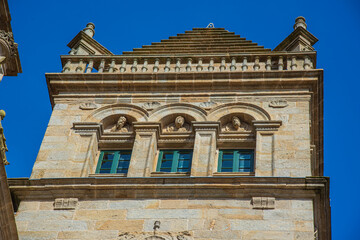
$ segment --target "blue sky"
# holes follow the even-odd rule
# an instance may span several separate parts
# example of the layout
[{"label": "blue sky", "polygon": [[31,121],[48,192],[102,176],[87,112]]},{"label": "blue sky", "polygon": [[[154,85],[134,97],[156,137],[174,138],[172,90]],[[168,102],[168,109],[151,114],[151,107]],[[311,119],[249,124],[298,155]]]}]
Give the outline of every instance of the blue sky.
[{"label": "blue sky", "polygon": [[360,182],[359,178],[360,160],[358,149],[359,142],[360,105],[358,100],[360,81],[358,71],[360,64],[358,56],[360,52],[360,0],[327,1],[171,1],[103,1],[79,0],[47,1],[9,0],[12,23],[15,40],[19,45],[20,56],[23,73],[16,77],[5,77],[0,84],[0,109],[4,109],[7,115],[2,123],[5,129],[9,151],[7,156],[12,165],[7,166],[8,177],[29,177],[51,114],[51,109],[45,77],[46,72],[61,72],[60,55],[67,54],[69,50],[66,45],[89,22],[95,23],[95,39],[115,54],[158,41],[196,27],[205,27],[212,21],[216,27],[222,27],[268,48],[274,48],[287,36],[292,32],[294,21],[297,16],[304,16],[308,25],[308,30],[320,40],[314,47],[318,51],[317,68],[324,68],[324,127],[325,175],[331,177],[331,195],[333,239],[357,239],[360,213]]}]

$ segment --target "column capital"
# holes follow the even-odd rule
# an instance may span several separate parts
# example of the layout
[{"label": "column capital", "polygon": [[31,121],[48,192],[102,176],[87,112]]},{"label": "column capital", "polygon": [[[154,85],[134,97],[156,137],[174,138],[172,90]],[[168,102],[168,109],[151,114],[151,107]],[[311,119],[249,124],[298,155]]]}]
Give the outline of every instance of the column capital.
[{"label": "column capital", "polygon": [[220,132],[220,122],[216,121],[192,121],[191,123],[193,127],[194,131],[216,131],[217,133]]},{"label": "column capital", "polygon": [[134,130],[136,133],[140,132],[144,133],[145,132],[155,132],[158,140],[161,132],[161,127],[160,123],[156,122],[133,122],[133,126]]},{"label": "column capital", "polygon": [[261,121],[255,120],[253,121],[252,122],[254,127],[256,131],[265,131],[272,132],[277,131],[280,126],[282,125],[282,121],[281,120],[277,120]]}]

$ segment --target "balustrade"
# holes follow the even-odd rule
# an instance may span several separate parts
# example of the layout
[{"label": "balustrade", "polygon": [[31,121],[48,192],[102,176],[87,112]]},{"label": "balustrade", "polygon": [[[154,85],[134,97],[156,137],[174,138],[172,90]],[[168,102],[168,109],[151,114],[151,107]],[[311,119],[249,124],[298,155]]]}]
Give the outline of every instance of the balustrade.
[{"label": "balustrade", "polygon": [[[233,72],[240,71],[244,72],[253,71],[268,71],[285,70],[289,71],[294,70],[307,70],[315,68],[311,55],[299,54],[287,54],[279,55],[273,54],[269,55],[261,54],[257,55],[253,54],[248,55],[225,57],[202,57],[194,58],[184,57],[170,58],[172,57],[156,58],[125,58],[122,56],[112,56],[112,58],[105,56],[81,56],[81,58],[75,55],[63,56],[63,73],[93,73],[97,71],[99,73],[114,73],[118,72],[123,73],[135,73],[139,70],[143,73],[199,72],[212,72],[221,71],[219,72],[229,71]],[[193,67],[193,61],[197,62]]]}]

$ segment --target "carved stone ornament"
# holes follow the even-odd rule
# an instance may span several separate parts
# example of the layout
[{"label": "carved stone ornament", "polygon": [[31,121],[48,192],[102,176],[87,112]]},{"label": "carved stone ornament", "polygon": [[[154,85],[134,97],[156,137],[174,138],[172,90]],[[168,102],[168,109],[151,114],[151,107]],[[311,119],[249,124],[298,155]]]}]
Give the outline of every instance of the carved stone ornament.
[{"label": "carved stone ornament", "polygon": [[190,233],[186,231],[182,232],[133,232],[129,232],[121,233],[118,238],[118,240],[193,240],[193,239]]},{"label": "carved stone ornament", "polygon": [[203,102],[199,104],[199,106],[207,110],[208,110],[218,105],[216,104],[218,103],[211,101],[207,101],[209,102]]},{"label": "carved stone ornament", "polygon": [[98,108],[98,106],[94,103],[81,103],[79,107],[80,109],[85,110],[92,110]]},{"label": "carved stone ornament", "polygon": [[253,209],[274,209],[275,207],[275,198],[273,197],[253,197],[251,202],[253,206]]},{"label": "carved stone ornament", "polygon": [[14,41],[13,37],[13,33],[11,32],[7,32],[3,30],[0,30],[0,39],[4,41],[7,45],[10,51],[10,56],[16,56],[17,54],[17,50],[18,46]]},{"label": "carved stone ornament", "polygon": [[77,205],[78,201],[78,198],[56,198],[54,204],[54,210],[68,210],[75,209]]},{"label": "carved stone ornament", "polygon": [[147,110],[152,110],[160,106],[162,104],[158,102],[147,102],[145,103],[141,106]]},{"label": "carved stone ornament", "polygon": [[126,132],[130,132],[130,126],[126,117],[124,116],[120,116],[116,123],[110,128],[109,128],[104,131],[109,132],[120,132],[124,133]]},{"label": "carved stone ornament", "polygon": [[283,108],[288,106],[288,105],[287,101],[282,99],[277,99],[279,100],[274,100],[269,103],[269,107],[276,108]]},{"label": "carved stone ornament", "polygon": [[178,116],[174,119],[176,120],[172,123],[171,123],[165,127],[164,132],[186,132],[190,131],[190,125],[187,123],[186,122],[184,117],[182,116]]},{"label": "carved stone ornament", "polygon": [[6,143],[6,139],[3,133],[3,128],[2,130],[1,121],[0,124],[0,154],[3,160],[3,164],[5,165],[9,165],[9,161],[8,163],[6,156],[6,152],[8,151]]},{"label": "carved stone ornament", "polygon": [[235,116],[233,116],[231,122],[226,123],[222,128],[222,132],[248,132],[252,131],[252,127],[250,125],[243,121],[241,121],[239,117]]}]

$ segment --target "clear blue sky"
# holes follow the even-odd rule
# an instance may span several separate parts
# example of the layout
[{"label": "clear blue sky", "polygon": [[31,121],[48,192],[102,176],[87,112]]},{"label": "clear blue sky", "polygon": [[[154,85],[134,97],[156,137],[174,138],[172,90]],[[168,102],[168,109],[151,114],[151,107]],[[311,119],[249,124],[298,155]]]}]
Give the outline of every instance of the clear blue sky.
[{"label": "clear blue sky", "polygon": [[51,108],[44,73],[61,71],[60,55],[68,53],[67,43],[90,21],[96,24],[95,39],[115,54],[158,41],[196,27],[206,27],[209,22],[213,22],[216,27],[223,27],[268,48],[273,48],[291,33],[295,18],[300,15],[305,17],[308,25],[308,30],[320,40],[314,47],[318,52],[317,66],[324,69],[324,79],[325,175],[331,177],[331,195],[333,239],[360,239],[358,229],[360,225],[360,181],[358,176],[360,171],[359,140],[360,107],[359,98],[360,77],[358,71],[360,67],[360,4],[360,0],[326,1],[180,1],[88,1],[78,0],[48,1],[8,0],[12,17],[12,24],[15,40],[19,45],[20,56],[23,73],[16,77],[5,77],[0,84],[0,109],[4,109],[7,115],[3,122],[9,150],[7,156],[11,165],[7,167],[8,177],[29,177],[51,114]]}]

